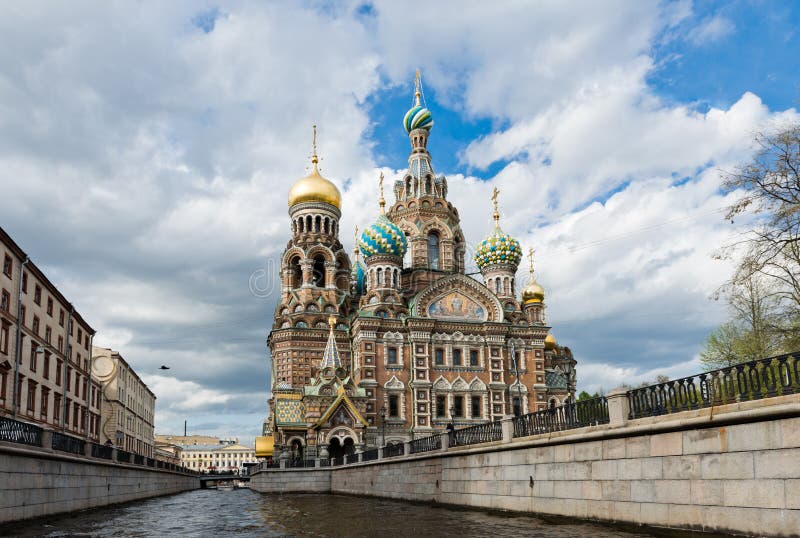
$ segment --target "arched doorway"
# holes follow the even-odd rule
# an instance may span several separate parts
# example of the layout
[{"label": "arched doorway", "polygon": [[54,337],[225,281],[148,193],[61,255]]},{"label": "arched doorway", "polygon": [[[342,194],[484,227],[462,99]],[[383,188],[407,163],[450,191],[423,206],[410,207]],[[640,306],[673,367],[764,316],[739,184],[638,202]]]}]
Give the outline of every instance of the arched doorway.
[{"label": "arched doorway", "polygon": [[303,459],[304,455],[303,444],[299,439],[294,439],[291,443],[291,457],[292,461],[298,461]]},{"label": "arched doorway", "polygon": [[343,440],[338,437],[333,437],[330,442],[328,447],[329,457],[332,458],[337,458],[352,454],[355,452],[355,446],[354,441],[350,436],[343,438]]}]

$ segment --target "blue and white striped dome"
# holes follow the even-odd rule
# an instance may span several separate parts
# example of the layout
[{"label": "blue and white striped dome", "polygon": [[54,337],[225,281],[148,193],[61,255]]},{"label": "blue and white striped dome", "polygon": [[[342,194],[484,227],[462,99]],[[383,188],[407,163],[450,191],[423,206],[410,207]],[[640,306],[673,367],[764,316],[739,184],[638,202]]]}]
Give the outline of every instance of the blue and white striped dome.
[{"label": "blue and white striped dome", "polygon": [[380,215],[377,220],[362,233],[358,243],[361,252],[366,258],[374,255],[381,254],[391,255],[402,257],[405,253],[407,246],[407,241],[403,232],[384,215]]},{"label": "blue and white striped dome", "polygon": [[429,130],[432,128],[433,124],[432,116],[429,110],[418,103],[405,114],[403,122],[405,130],[409,133],[413,130],[421,128]]}]

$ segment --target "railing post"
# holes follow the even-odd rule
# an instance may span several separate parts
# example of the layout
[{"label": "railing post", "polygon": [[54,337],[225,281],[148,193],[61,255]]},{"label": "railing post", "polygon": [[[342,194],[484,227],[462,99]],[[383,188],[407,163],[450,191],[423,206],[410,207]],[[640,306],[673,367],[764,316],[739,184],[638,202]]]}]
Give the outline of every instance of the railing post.
[{"label": "railing post", "polygon": [[449,432],[444,432],[440,434],[441,444],[441,451],[447,451],[449,447],[450,440],[450,436]]},{"label": "railing post", "polygon": [[382,460],[384,457],[384,449],[383,447],[379,447],[378,450],[378,460]]},{"label": "railing post", "polygon": [[409,442],[405,442],[403,443],[404,447],[404,450],[403,455],[405,455],[406,456],[411,454],[411,443]]},{"label": "railing post", "polygon": [[315,468],[320,468],[321,466],[321,457],[320,459],[319,457],[315,459]]},{"label": "railing post", "polygon": [[616,388],[609,392],[606,397],[607,397],[609,413],[609,425],[613,427],[619,427],[623,426],[628,422],[630,410],[627,395],[627,390],[624,388]]},{"label": "railing post", "polygon": [[502,437],[502,441],[504,444],[509,443],[513,441],[514,429],[514,422],[513,424],[514,416],[512,415],[507,415],[501,419]]},{"label": "railing post", "polygon": [[53,451],[52,446],[53,430],[48,428],[42,428],[41,437],[41,447],[47,451]]},{"label": "railing post", "polygon": [[117,454],[117,448],[114,446],[112,446],[111,451],[111,460],[118,463]]},{"label": "railing post", "polygon": [[92,442],[88,440],[84,440],[84,454],[87,458],[92,456]]}]

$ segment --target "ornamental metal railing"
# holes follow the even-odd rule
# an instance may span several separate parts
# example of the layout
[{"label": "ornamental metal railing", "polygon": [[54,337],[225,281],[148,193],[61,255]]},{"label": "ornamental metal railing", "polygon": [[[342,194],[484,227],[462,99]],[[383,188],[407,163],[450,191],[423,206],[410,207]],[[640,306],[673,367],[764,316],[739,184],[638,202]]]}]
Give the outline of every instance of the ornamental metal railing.
[{"label": "ornamental metal railing", "polygon": [[395,443],[397,444],[388,445],[383,448],[383,458],[391,457],[402,456],[405,452],[403,443]]},{"label": "ornamental metal railing", "polygon": [[268,462],[266,463],[265,467],[269,469],[273,469],[280,468],[280,462],[276,460],[272,460],[274,461]]},{"label": "ornamental metal railing", "polygon": [[373,449],[367,450],[361,453],[361,461],[363,462],[377,460],[379,456],[379,451],[378,447]]},{"label": "ornamental metal railing", "polygon": [[331,466],[331,462],[330,458],[321,458],[320,461],[320,467],[329,467]]},{"label": "ornamental metal railing", "polygon": [[91,453],[92,457],[106,459],[112,459],[113,448],[110,446],[106,446],[95,443],[91,443]]},{"label": "ornamental metal railing", "polygon": [[331,465],[334,466],[340,466],[345,464],[344,456],[338,456],[340,457],[336,457],[331,460]]},{"label": "ornamental metal railing", "polygon": [[796,352],[748,362],[679,379],[626,391],[630,410],[629,418],[633,419],[667,414],[713,406],[767,398],[800,392],[800,352]]},{"label": "ornamental metal railing", "polygon": [[356,453],[352,454],[349,454],[345,455],[345,464],[349,464],[358,463],[359,461],[359,455]]},{"label": "ornamental metal railing", "polygon": [[143,465],[144,463],[144,456],[139,454],[133,454],[133,463],[137,465]]},{"label": "ornamental metal railing", "polygon": [[313,459],[293,459],[288,462],[288,466],[292,468],[302,468],[315,467],[317,462]]},{"label": "ornamental metal railing", "polygon": [[[117,461],[119,462],[130,463],[132,454],[129,452],[117,449]],[[172,471],[172,464],[168,464],[168,469]]]},{"label": "ornamental metal railing", "polygon": [[23,444],[33,446],[41,446],[42,440],[42,428],[26,422],[19,421],[6,417],[0,416],[0,441],[5,441]]},{"label": "ornamental metal railing", "polygon": [[441,435],[437,434],[430,436],[412,440],[410,443],[410,452],[414,454],[436,450],[440,450],[442,448],[441,439]]},{"label": "ornamental metal railing", "polygon": [[65,452],[82,455],[85,453],[85,441],[59,432],[52,432],[52,449]]},{"label": "ornamental metal railing", "polygon": [[609,423],[608,403],[606,397],[601,397],[569,403],[520,416],[513,419],[514,432],[512,437],[517,438],[602,424]]},{"label": "ornamental metal railing", "polygon": [[502,440],[502,427],[501,422],[495,421],[455,430],[452,434],[453,445],[470,445]]}]

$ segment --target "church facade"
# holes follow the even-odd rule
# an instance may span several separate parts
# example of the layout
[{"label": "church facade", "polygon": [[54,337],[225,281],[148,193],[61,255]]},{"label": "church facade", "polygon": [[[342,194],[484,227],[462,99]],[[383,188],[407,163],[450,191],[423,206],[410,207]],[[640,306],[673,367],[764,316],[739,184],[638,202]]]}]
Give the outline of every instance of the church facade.
[{"label": "church facade", "polygon": [[559,405],[575,397],[575,361],[568,348],[557,345],[546,322],[544,288],[535,280],[531,250],[530,275],[524,288],[518,291],[516,273],[524,254],[518,241],[500,229],[497,195],[494,191],[494,227],[475,249],[474,259],[480,274],[466,275],[466,242],[458,209],[448,201],[448,179],[435,173],[427,146],[433,123],[431,112],[424,106],[417,77],[414,103],[402,122],[411,144],[407,172],[393,184],[394,202],[387,209],[383,194],[383,176],[376,220],[358,235],[352,259],[340,243],[341,194],[337,187],[318,172],[315,142],[311,173],[291,186],[288,199],[291,235],[281,259],[281,294],[267,342],[272,356],[270,412],[264,428],[275,457],[291,458],[333,457],[370,447],[402,442],[443,431],[450,421],[458,428]]}]

